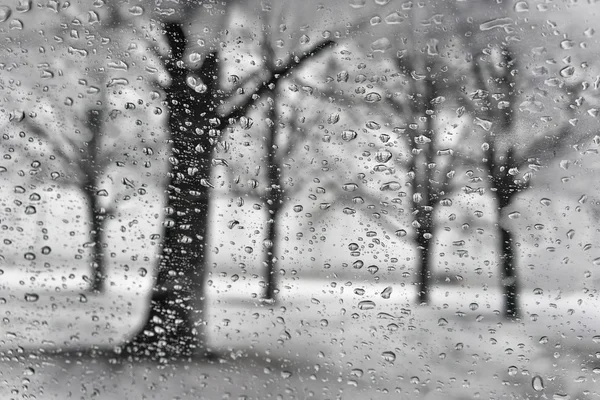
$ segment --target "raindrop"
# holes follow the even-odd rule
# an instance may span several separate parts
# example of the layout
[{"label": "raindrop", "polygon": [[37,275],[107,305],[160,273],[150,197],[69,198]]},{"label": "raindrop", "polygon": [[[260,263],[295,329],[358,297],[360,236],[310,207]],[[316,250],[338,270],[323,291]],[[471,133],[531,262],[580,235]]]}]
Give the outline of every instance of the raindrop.
[{"label": "raindrop", "polygon": [[520,218],[521,214],[520,212],[515,211],[510,213],[509,212],[508,217],[511,219],[516,219]]},{"label": "raindrop", "polygon": [[52,250],[51,247],[47,246],[43,246],[41,250],[41,252],[43,255],[47,255],[51,253]]},{"label": "raindrop", "polygon": [[358,308],[361,310],[369,310],[374,309],[376,305],[375,302],[374,302],[370,300],[363,300],[358,303]]},{"label": "raindrop", "polygon": [[356,131],[352,130],[344,130],[341,135],[343,140],[348,142],[353,140],[357,138],[358,135]]},{"label": "raindrop", "polygon": [[391,152],[390,151],[386,149],[382,149],[375,154],[375,160],[380,163],[385,163],[389,161],[392,157],[393,156]]},{"label": "raindrop", "polygon": [[532,388],[536,391],[538,392],[544,390],[544,383],[542,377],[538,375],[537,375],[532,378]]},{"label": "raindrop", "polygon": [[568,231],[567,234],[566,233],[568,239],[573,239],[573,238],[575,234],[575,230],[572,229]]},{"label": "raindrop", "polygon": [[24,254],[24,258],[29,261],[32,261],[36,259],[36,255],[34,253],[28,252]]},{"label": "raindrop", "polygon": [[86,295],[82,293],[80,293],[79,296],[79,302],[83,303],[87,303],[88,300]]},{"label": "raindrop", "polygon": [[379,39],[378,39],[371,44],[371,49],[375,52],[384,52],[388,50],[392,47],[392,45],[389,39],[384,37]]},{"label": "raindrop", "polygon": [[523,1],[520,1],[515,4],[514,9],[517,12],[528,12],[529,10],[529,6],[527,2]]},{"label": "raindrop", "polygon": [[381,95],[375,92],[371,92],[366,95],[365,96],[365,101],[367,101],[369,103],[375,103],[381,101],[382,98]]},{"label": "raindrop", "polygon": [[360,269],[364,266],[364,262],[361,260],[356,260],[352,265],[354,269]]},{"label": "raindrop", "polygon": [[11,16],[12,10],[7,6],[0,6],[0,22],[4,22]]},{"label": "raindrop", "polygon": [[19,0],[19,2],[15,9],[16,9],[17,12],[24,13],[30,10],[31,8],[31,0]]},{"label": "raindrop", "polygon": [[246,246],[244,250],[245,250],[245,252],[249,254],[253,253],[253,248],[249,246]]},{"label": "raindrop", "polygon": [[379,130],[381,127],[382,126],[378,123],[374,121],[369,121],[366,123],[366,127],[369,129],[374,130]]},{"label": "raindrop", "polygon": [[26,302],[35,302],[39,300],[39,295],[35,293],[25,293],[24,298]]},{"label": "raindrop", "polygon": [[361,8],[365,6],[366,4],[366,0],[349,0],[349,3],[350,7],[355,8]]},{"label": "raindrop", "polygon": [[486,31],[497,28],[504,28],[509,26],[513,24],[513,20],[510,18],[505,17],[503,18],[499,18],[495,19],[485,22],[480,25],[480,30],[482,31]]},{"label": "raindrop", "polygon": [[401,186],[402,185],[398,182],[396,181],[393,181],[385,183],[380,187],[380,191],[396,191],[400,190]]},{"label": "raindrop", "polygon": [[358,185],[354,183],[347,183],[343,185],[342,184],[342,189],[347,192],[352,192],[357,190],[358,189]]},{"label": "raindrop", "polygon": [[490,131],[492,127],[493,123],[490,121],[486,120],[476,117],[474,121],[474,123],[482,128],[487,131]]},{"label": "raindrop", "polygon": [[448,323],[448,321],[444,318],[439,318],[438,321],[438,326],[446,326]]},{"label": "raindrop", "polygon": [[395,232],[395,234],[396,236],[401,237],[405,237],[407,235],[407,231],[403,229],[400,229]]},{"label": "raindrop", "polygon": [[518,368],[515,366],[509,366],[508,368],[508,372],[509,376],[515,376],[518,372]]},{"label": "raindrop", "polygon": [[300,38],[300,43],[304,45],[309,43],[310,41],[310,37],[305,34],[303,34]]},{"label": "raindrop", "polygon": [[381,297],[384,299],[389,299],[393,290],[392,286],[387,286],[381,293]]},{"label": "raindrop", "polygon": [[547,206],[551,205],[552,201],[550,199],[546,198],[542,198],[540,201],[541,204],[545,206]]},{"label": "raindrop", "polygon": [[474,311],[478,309],[479,308],[479,304],[474,302],[472,303],[470,303],[469,308],[470,310]]},{"label": "raindrop", "polygon": [[299,213],[299,212],[303,211],[303,206],[301,205],[295,205],[293,208],[294,212]]},{"label": "raindrop", "polygon": [[147,269],[142,267],[138,269],[138,273],[140,277],[144,277],[146,276],[148,271],[147,270]]},{"label": "raindrop", "polygon": [[382,353],[382,356],[384,360],[390,362],[394,362],[396,358],[396,354],[394,352],[390,351],[386,351]]},{"label": "raindrop", "polygon": [[369,273],[374,274],[378,272],[379,271],[379,267],[375,265],[370,265],[367,269]]},{"label": "raindrop", "polygon": [[129,13],[135,16],[141,16],[144,12],[143,8],[140,6],[134,6],[128,9]]},{"label": "raindrop", "polygon": [[575,71],[575,67],[571,66],[567,66],[560,70],[560,75],[564,78],[568,78],[574,75]]},{"label": "raindrop", "polygon": [[36,214],[37,210],[36,209],[34,206],[27,206],[25,209],[25,214],[30,215]]}]

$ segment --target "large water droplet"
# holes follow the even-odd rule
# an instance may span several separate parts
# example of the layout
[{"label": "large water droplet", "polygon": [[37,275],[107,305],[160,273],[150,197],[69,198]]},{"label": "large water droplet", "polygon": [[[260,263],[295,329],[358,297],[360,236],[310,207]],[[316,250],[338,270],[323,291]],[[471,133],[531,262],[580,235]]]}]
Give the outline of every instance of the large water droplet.
[{"label": "large water droplet", "polygon": [[392,286],[387,286],[381,293],[381,297],[385,299],[389,299],[391,295],[393,290]]},{"label": "large water droplet", "polygon": [[24,298],[26,302],[35,302],[39,300],[39,295],[35,293],[25,293]]},{"label": "large water droplet", "polygon": [[538,375],[537,375],[532,378],[532,388],[536,391],[538,392],[544,390],[545,387],[544,384],[542,377]]},{"label": "large water droplet", "polygon": [[0,22],[5,22],[11,15],[12,11],[10,7],[2,5],[1,7],[0,5]]},{"label": "large water droplet", "polygon": [[358,303],[358,308],[361,310],[369,310],[374,309],[376,305],[375,302],[374,302],[370,300],[363,300]]},{"label": "large water droplet", "polygon": [[396,354],[394,352],[390,351],[386,351],[382,353],[382,356],[384,360],[390,362],[394,362],[396,358]]}]

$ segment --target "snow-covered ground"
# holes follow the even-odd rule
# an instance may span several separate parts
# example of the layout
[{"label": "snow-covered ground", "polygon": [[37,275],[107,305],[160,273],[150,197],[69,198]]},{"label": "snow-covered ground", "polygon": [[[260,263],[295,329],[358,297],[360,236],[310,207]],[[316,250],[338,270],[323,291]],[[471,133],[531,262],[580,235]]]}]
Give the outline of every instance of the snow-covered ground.
[{"label": "snow-covered ground", "polygon": [[[209,345],[223,356],[216,364],[159,367],[155,365],[111,365],[106,359],[49,358],[29,352],[41,349],[100,347],[111,349],[138,326],[145,312],[149,279],[132,272],[127,284],[113,286],[103,297],[85,294],[82,287],[70,285],[68,277],[60,291],[53,287],[37,287],[25,278],[31,275],[7,271],[2,277],[0,348],[4,357],[2,398],[20,398],[11,389],[45,398],[91,398],[96,389],[96,398],[109,399],[126,395],[131,398],[180,399],[207,398],[265,398],[279,394],[284,398],[349,398],[356,396],[372,399],[387,398],[538,398],[569,395],[573,398],[595,398],[600,364],[600,301],[595,293],[528,292],[521,295],[523,314],[521,321],[508,323],[499,316],[501,297],[497,290],[466,289],[459,286],[444,286],[433,288],[431,305],[419,306],[414,303],[415,287],[397,284],[386,290],[389,284],[365,281],[290,279],[282,281],[279,302],[272,304],[257,300],[258,282],[212,277],[208,293],[208,329]],[[544,388],[537,392],[532,383],[536,375],[542,379]],[[19,347],[30,355],[18,361]]]}]

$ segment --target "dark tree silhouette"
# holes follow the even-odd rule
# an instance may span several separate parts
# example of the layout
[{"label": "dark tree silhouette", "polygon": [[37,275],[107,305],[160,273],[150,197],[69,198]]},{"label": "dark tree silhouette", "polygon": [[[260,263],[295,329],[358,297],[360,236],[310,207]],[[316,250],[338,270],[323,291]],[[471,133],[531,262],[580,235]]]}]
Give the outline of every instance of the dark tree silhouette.
[{"label": "dark tree silhouette", "polygon": [[[200,68],[189,68],[182,60],[188,41],[181,23],[165,23],[164,31],[169,45],[169,54],[161,57],[163,64],[171,79],[170,85],[164,89],[169,112],[168,125],[171,135],[172,148],[171,169],[169,176],[166,220],[160,260],[151,300],[149,313],[141,329],[126,346],[127,351],[136,356],[147,356],[160,359],[188,357],[194,355],[205,356],[209,354],[206,344],[204,329],[206,318],[204,306],[204,287],[207,222],[210,201],[212,161],[212,153],[225,128],[246,114],[260,96],[267,92],[302,63],[332,45],[332,41],[324,41],[300,56],[293,56],[286,65],[267,71],[262,71],[255,77],[256,87],[240,101],[233,100],[234,108],[227,112],[220,112],[219,106],[229,100],[221,90],[219,69],[220,55],[217,51],[207,54]],[[202,84],[190,86],[189,77],[202,80]]]},{"label": "dark tree silhouette", "polygon": [[104,208],[100,197],[109,195],[101,186],[101,181],[105,174],[106,169],[114,157],[115,152],[104,147],[103,138],[106,134],[105,125],[109,117],[106,112],[106,98],[104,98],[103,107],[88,109],[81,121],[84,127],[83,134],[88,138],[83,140],[77,140],[67,135],[53,135],[50,130],[37,124],[28,116],[19,119],[30,132],[49,143],[54,155],[68,168],[72,171],[72,178],[64,181],[68,185],[75,186],[83,196],[85,200],[90,228],[89,235],[91,251],[92,271],[90,282],[90,290],[94,292],[103,292],[106,288],[106,263],[104,250],[106,246],[105,233],[105,224],[114,212],[114,206]]},{"label": "dark tree silhouette", "polygon": [[[496,203],[500,246],[500,275],[504,306],[504,314],[507,319],[517,319],[520,315],[518,302],[519,284],[514,232],[501,221],[507,208],[518,195],[531,187],[531,179],[534,170],[542,166],[544,161],[555,157],[557,152],[566,147],[567,142],[572,136],[572,125],[566,122],[557,132],[552,132],[522,143],[510,136],[515,134],[518,113],[517,104],[519,88],[524,84],[518,81],[518,65],[515,56],[508,47],[501,47],[499,51],[500,61],[493,65],[493,56],[477,55],[472,61],[471,66],[476,89],[472,95],[473,103],[469,110],[476,119],[475,121],[485,132],[485,141],[482,147],[484,153],[482,162],[487,172],[491,190]],[[574,85],[564,85],[563,90],[569,101],[567,112],[571,116],[575,109],[575,98],[581,90]]]}]

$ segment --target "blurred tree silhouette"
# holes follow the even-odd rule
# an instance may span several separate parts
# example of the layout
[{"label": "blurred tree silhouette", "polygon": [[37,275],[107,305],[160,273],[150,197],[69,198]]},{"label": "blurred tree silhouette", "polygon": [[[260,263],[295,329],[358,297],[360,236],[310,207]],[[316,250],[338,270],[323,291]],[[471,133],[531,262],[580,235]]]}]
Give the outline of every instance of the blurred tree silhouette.
[{"label": "blurred tree silhouette", "polygon": [[[200,67],[188,67],[182,58],[186,52],[188,41],[182,22],[166,22],[164,28],[169,50],[168,54],[160,57],[171,80],[170,84],[164,89],[169,110],[168,124],[171,134],[172,148],[170,180],[168,187],[167,211],[160,263],[153,291],[149,315],[138,335],[131,340],[128,350],[134,354],[164,357],[183,357],[195,354],[205,356],[207,352],[203,329],[205,317],[203,313],[206,242],[207,238],[207,222],[212,184],[209,180],[213,164],[212,153],[225,128],[245,115],[258,99],[270,90],[293,69],[332,45],[333,41],[325,40],[300,56],[294,56],[286,64],[266,71],[266,77],[261,73],[248,79],[257,83],[248,95],[243,95],[241,101],[233,100],[234,108],[226,113],[218,107],[229,100],[221,89],[220,54],[216,49],[206,54]],[[234,96],[246,90],[238,90]]]}]

